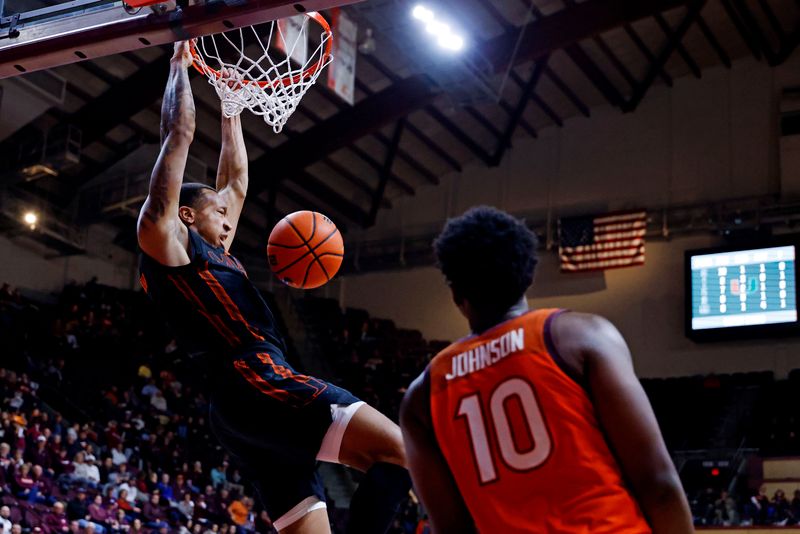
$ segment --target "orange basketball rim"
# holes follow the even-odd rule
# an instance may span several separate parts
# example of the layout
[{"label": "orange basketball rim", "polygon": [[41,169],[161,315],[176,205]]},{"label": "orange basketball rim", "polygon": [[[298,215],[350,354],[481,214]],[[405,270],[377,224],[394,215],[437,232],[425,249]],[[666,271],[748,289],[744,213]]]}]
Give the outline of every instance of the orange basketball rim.
[{"label": "orange basketball rim", "polygon": [[[330,59],[332,50],[332,32],[329,24],[322,15],[317,12],[308,12],[303,14],[310,19],[317,22],[323,28],[323,35],[327,35],[328,39],[325,39],[324,51],[318,60],[300,73],[293,76],[288,76],[275,81],[263,80],[242,79],[240,83],[247,85],[255,84],[262,88],[273,87],[278,84],[285,86],[291,86],[303,80],[311,78],[320,70],[324,68]],[[196,46],[196,38],[190,41],[190,50],[193,57],[193,66],[199,72],[207,76],[212,76],[218,79],[223,77],[223,73],[206,64],[197,51]]]}]

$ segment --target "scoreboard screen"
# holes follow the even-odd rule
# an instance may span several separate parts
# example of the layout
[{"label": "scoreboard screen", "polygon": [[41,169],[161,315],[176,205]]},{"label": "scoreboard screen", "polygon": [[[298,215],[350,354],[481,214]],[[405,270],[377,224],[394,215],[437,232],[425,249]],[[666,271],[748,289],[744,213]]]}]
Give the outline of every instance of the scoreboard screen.
[{"label": "scoreboard screen", "polygon": [[744,327],[765,327],[771,325],[796,325],[798,321],[796,286],[795,245],[725,251],[687,253],[688,297],[689,295],[687,325],[689,333],[725,329],[738,329]]}]

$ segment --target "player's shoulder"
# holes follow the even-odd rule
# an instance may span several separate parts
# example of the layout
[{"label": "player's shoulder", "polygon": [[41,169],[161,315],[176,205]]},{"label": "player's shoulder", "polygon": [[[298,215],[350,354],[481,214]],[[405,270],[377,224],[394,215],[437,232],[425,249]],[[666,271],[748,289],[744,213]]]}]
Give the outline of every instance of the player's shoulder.
[{"label": "player's shoulder", "polygon": [[604,344],[610,340],[622,340],[622,336],[612,322],[606,318],[597,314],[569,311],[565,311],[553,319],[550,330],[554,345],[562,355],[575,354],[583,354],[594,351],[599,344]]},{"label": "player's shoulder", "polygon": [[613,324],[606,318],[600,315],[569,310],[563,310],[553,321],[553,327],[570,334],[576,335],[601,331],[615,328]]}]

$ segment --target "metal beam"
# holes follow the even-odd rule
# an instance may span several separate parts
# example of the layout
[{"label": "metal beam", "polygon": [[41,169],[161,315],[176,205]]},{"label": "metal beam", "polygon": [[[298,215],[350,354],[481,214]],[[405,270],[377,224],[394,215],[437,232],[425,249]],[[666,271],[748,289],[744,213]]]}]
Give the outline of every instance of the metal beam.
[{"label": "metal beam", "polygon": [[425,109],[429,114],[443,126],[448,133],[449,133],[476,156],[486,164],[490,164],[491,157],[487,151],[476,141],[462,130],[450,119],[443,114],[439,109],[432,105],[428,105]]},{"label": "metal beam", "polygon": [[564,95],[568,98],[581,114],[588,118],[591,114],[590,109],[560,77],[548,66],[545,70],[545,74]]},{"label": "metal beam", "polygon": [[138,70],[132,75],[114,85],[96,98],[90,101],[70,117],[70,121],[81,129],[83,133],[83,145],[87,146],[118,125],[125,122],[137,113],[153,104],[163,94],[169,72],[169,55],[163,55],[146,66]]},{"label": "metal beam", "polygon": [[305,171],[300,171],[296,176],[296,183],[301,184],[304,189],[312,194],[343,216],[363,227],[367,221],[367,213],[327,184]]},{"label": "metal beam", "polygon": [[[366,56],[367,62],[374,68],[390,80],[394,82],[400,80],[399,76],[381,62],[376,58],[372,56]],[[493,129],[486,118],[471,106],[467,106],[466,109],[469,114],[496,137],[500,133]],[[528,123],[521,124],[532,136],[536,137],[536,132]],[[511,106],[501,98],[499,102],[500,107],[510,112]],[[424,111],[436,121],[439,122],[430,112],[427,107]],[[447,129],[445,125],[440,123],[444,127]]]},{"label": "metal beam", "polygon": [[[548,65],[545,72],[563,94],[573,102],[573,103],[584,116],[589,117],[589,112],[588,108],[577,96],[555,73]],[[499,13],[490,0],[481,0],[482,5],[507,29],[513,26]],[[536,16],[539,19],[543,18],[543,14],[535,4],[526,0],[520,0],[525,9],[530,9]],[[525,87],[525,82],[511,69],[511,77],[517,82],[520,87]],[[574,7],[576,3],[572,0],[566,0],[568,7]],[[560,126],[564,125],[560,118],[555,122]],[[550,114],[549,111],[540,105],[545,113]],[[504,107],[510,115],[512,110]],[[526,123],[523,121],[520,126],[526,127]],[[536,137],[535,131],[532,136]],[[532,96],[536,96],[535,91]]]},{"label": "metal beam", "polygon": [[625,99],[613,83],[609,80],[601,69],[595,64],[584,50],[577,44],[566,47],[565,52],[587,77],[607,100],[612,106],[619,107],[623,106]]},{"label": "metal beam", "polygon": [[[117,1],[110,1],[94,9],[83,9],[70,16],[53,17],[48,20],[36,21],[20,26],[18,38],[0,40],[0,78],[18,75],[23,72],[29,72],[173,42],[180,38],[190,38],[223,32],[235,27],[254,25],[298,14],[298,4],[305,11],[321,11],[332,6],[353,3],[353,0],[287,0],[250,0],[243,2],[213,0],[206,5],[199,4],[158,15],[147,9],[135,15],[128,14]],[[0,25],[0,29],[9,29],[10,21],[6,17]]]},{"label": "metal beam", "polygon": [[646,93],[652,85],[661,70],[677,47],[681,40],[694,22],[705,4],[706,0],[694,0],[688,8],[687,12],[682,21],[660,53],[654,64],[652,64],[649,70],[640,84],[636,87],[630,100],[624,104],[624,111],[629,112],[635,110],[638,106]]},{"label": "metal beam", "polygon": [[714,49],[724,66],[729,69],[733,66],[732,65],[731,59],[711,29],[706,22],[702,15],[698,15],[697,22],[699,28],[711,47]]},{"label": "metal beam", "polygon": [[633,89],[637,83],[636,80],[624,64],[613,52],[602,37],[598,36],[594,36],[594,41],[597,46]]},{"label": "metal beam", "polygon": [[615,28],[686,4],[686,0],[589,0],[533,22],[520,40],[518,32],[498,38],[503,40],[503,46],[488,47],[484,55],[496,65],[502,65],[515,45],[519,40],[517,63],[538,59],[552,51],[563,48]]},{"label": "metal beam", "polygon": [[758,0],[759,5],[764,13],[768,21],[777,35],[782,47],[784,46],[788,37],[784,29],[781,25],[774,11],[766,0]]},{"label": "metal beam", "polygon": [[760,46],[756,43],[747,26],[742,20],[739,14],[735,9],[729,0],[721,0],[721,4],[723,8],[739,34],[755,58],[759,61],[762,57],[762,52]]},{"label": "metal beam", "polygon": [[502,137],[499,141],[495,151],[489,163],[490,167],[499,165],[507,148],[511,145],[511,140],[519,122],[527,106],[529,100],[538,82],[542,75],[547,62],[548,58],[543,58],[537,62],[525,86],[524,86],[514,113],[510,118]]},{"label": "metal beam", "polygon": [[[262,167],[274,180],[293,175],[297,171],[364,136],[380,129],[431,103],[438,94],[431,81],[426,75],[416,75],[402,80],[324,121],[276,148],[253,163],[255,168]],[[517,32],[503,35],[474,47],[488,59],[495,59],[494,68],[499,69],[507,67],[506,62],[519,41],[515,62],[521,62],[538,59],[554,51],[619,26],[684,4],[684,0],[588,0],[571,9],[562,11],[532,23],[521,40]],[[267,188],[268,183],[266,179],[255,187]]]},{"label": "metal beam", "polygon": [[[432,173],[409,154],[406,151],[400,150],[398,155],[414,169],[420,169],[420,173],[432,183],[438,183],[438,181]],[[343,102],[330,91],[323,89],[318,93],[340,110],[349,108]],[[316,123],[320,122],[321,118],[317,114],[310,110],[307,104],[302,107],[302,112],[312,119]],[[386,146],[390,146],[390,140],[379,131],[371,133],[376,140]],[[408,183],[404,181],[396,175],[392,173],[391,180],[398,183],[404,190],[409,189],[413,189]]]},{"label": "metal beam", "polygon": [[[531,98],[535,105],[541,109],[554,123],[560,127],[563,127],[563,121],[559,115],[534,91],[531,95]],[[525,81],[512,69],[510,73],[510,78],[516,82],[521,87],[525,87]],[[508,104],[503,108],[510,113],[512,109]],[[535,130],[531,136],[537,137]],[[519,124],[524,127],[524,121]]]},{"label": "metal beam", "polygon": [[[656,63],[656,58],[638,34],[630,24],[623,25],[624,30],[629,37],[651,65]],[[659,72],[659,75],[667,86],[672,87],[673,83],[672,79],[666,71],[662,68]]]},{"label": "metal beam", "polygon": [[387,152],[383,169],[381,173],[380,180],[373,197],[371,207],[366,222],[367,227],[373,226],[376,220],[381,201],[385,194],[385,190],[398,149],[406,120],[400,120],[395,126],[390,145]]},{"label": "metal beam", "polygon": [[742,0],[733,0],[734,7],[738,12],[742,20],[755,38],[758,45],[768,61],[773,66],[776,54],[771,44],[761,28],[758,22],[746,3]]},{"label": "metal beam", "polygon": [[[695,77],[699,79],[702,75],[700,68],[679,39],[676,48],[678,53],[692,72]],[[673,36],[673,31],[665,19],[660,13],[654,16],[657,23],[662,30],[669,41]]]},{"label": "metal beam", "polygon": [[[462,170],[460,163],[448,153],[431,138],[417,127],[411,123],[409,119],[405,120],[405,128],[422,142],[425,147],[427,148],[443,161],[449,165],[452,169],[458,172]],[[366,84],[356,78],[355,82],[356,88],[362,91],[368,96],[371,96],[375,93]]]}]

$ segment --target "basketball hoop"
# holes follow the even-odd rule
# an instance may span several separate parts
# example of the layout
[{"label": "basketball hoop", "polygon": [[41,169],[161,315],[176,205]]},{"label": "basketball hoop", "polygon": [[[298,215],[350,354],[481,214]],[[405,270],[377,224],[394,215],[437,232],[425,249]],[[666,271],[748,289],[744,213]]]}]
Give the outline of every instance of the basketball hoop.
[{"label": "basketball hoop", "polygon": [[[195,69],[205,75],[221,100],[223,113],[227,118],[239,115],[245,108],[260,116],[278,133],[295,110],[302,98],[331,60],[332,32],[326,20],[317,12],[304,13],[304,19],[293,40],[286,36],[279,21],[267,22],[259,31],[254,25],[215,35],[200,37],[191,41],[190,46]],[[321,27],[320,41],[316,49],[305,58],[296,58],[306,45],[310,26],[313,21]],[[284,58],[272,59],[269,50],[275,36],[283,49],[279,54]],[[246,52],[246,48],[256,49],[251,56]],[[260,37],[266,32],[266,24],[270,30],[265,38]]]}]

